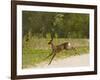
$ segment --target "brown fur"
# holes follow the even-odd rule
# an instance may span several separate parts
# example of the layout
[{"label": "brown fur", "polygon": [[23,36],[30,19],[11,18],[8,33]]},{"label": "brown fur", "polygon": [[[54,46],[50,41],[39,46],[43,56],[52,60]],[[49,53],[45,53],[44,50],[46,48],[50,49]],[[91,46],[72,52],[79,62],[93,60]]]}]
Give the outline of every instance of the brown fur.
[{"label": "brown fur", "polygon": [[63,50],[67,50],[71,47],[70,46],[69,44],[71,43],[67,42],[63,43],[59,45],[57,45],[55,46],[52,41],[54,40],[49,40],[51,41],[47,44],[50,44],[52,49],[53,53],[55,53],[59,52]]},{"label": "brown fur", "polygon": [[52,45],[51,46],[52,52],[48,57],[47,55],[47,58],[52,55],[53,55],[49,63],[50,65],[52,61],[56,54],[63,50],[67,50],[70,49],[70,43],[68,42],[63,43],[59,45],[57,45],[55,46],[52,41],[54,41],[52,40],[54,39],[50,40],[48,44]]},{"label": "brown fur", "polygon": [[[75,54],[76,52],[78,54],[76,50],[76,48],[72,47],[70,43],[71,42],[66,42],[59,45],[56,45],[56,47],[53,43],[53,39],[49,41],[48,44],[51,45],[52,52],[50,53],[52,54],[49,54],[46,58],[50,57],[51,56],[53,57],[51,59],[48,65],[51,64],[52,61],[56,55],[58,53],[63,50],[67,50],[72,49],[70,50],[75,50]],[[52,56],[52,55],[53,55],[54,56]]]}]

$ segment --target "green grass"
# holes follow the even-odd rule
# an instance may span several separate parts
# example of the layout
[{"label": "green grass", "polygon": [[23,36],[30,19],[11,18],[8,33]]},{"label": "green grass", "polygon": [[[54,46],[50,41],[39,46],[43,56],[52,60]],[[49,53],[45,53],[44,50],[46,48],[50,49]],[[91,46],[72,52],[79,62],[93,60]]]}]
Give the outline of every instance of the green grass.
[{"label": "green grass", "polygon": [[[46,59],[45,58],[51,53],[51,49],[49,45],[47,44],[49,40],[50,39],[30,39],[32,40],[28,42],[24,42],[23,40],[23,48],[22,63],[22,68],[36,67],[36,65],[44,61],[49,61],[51,57],[50,57]],[[55,59],[60,59],[65,58],[71,56],[77,55],[81,54],[79,55],[89,53],[89,44],[88,39],[54,39],[54,43],[57,45],[58,44],[62,44],[60,43],[68,41],[72,43],[71,44],[75,47],[76,47],[76,50],[78,51],[68,50],[67,51],[65,50],[62,51],[56,55]]]}]

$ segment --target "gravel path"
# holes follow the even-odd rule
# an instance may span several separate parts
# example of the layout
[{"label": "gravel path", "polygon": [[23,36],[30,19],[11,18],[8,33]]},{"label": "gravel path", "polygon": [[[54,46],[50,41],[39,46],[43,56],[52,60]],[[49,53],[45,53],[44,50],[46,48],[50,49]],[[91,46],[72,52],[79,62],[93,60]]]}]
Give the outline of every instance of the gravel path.
[{"label": "gravel path", "polygon": [[49,66],[48,63],[49,62],[44,62],[40,64],[37,65],[37,68],[53,68],[57,67],[55,68],[60,67],[76,67],[85,66],[89,66],[89,54],[82,54],[84,55],[73,56],[63,59],[55,60],[55,58]]}]

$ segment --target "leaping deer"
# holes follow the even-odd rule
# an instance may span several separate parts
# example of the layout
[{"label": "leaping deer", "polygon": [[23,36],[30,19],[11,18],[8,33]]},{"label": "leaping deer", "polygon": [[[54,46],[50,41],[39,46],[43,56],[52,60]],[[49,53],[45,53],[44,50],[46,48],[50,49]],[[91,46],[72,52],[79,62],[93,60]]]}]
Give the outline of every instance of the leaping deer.
[{"label": "leaping deer", "polygon": [[51,56],[52,55],[53,55],[48,65],[50,65],[53,59],[56,55],[58,53],[62,51],[63,50],[69,50],[70,49],[75,50],[75,48],[73,47],[71,47],[71,43],[70,42],[66,42],[59,45],[56,45],[56,47],[53,43],[53,38],[48,42],[49,46],[50,44],[51,46],[52,51],[50,55],[45,58],[47,58]]}]

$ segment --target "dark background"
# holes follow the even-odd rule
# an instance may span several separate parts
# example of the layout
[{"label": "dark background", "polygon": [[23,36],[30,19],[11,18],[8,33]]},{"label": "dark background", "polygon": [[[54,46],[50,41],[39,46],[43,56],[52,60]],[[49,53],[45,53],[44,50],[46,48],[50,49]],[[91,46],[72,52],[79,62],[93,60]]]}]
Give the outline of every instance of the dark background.
[{"label": "dark background", "polygon": [[89,14],[85,14],[73,13],[66,13],[50,12],[43,12],[27,11],[23,11],[22,14],[22,23],[23,37],[25,36],[29,36],[27,35],[31,34],[31,36],[35,36],[39,38],[45,38],[49,35],[51,35],[51,37],[64,38],[89,38]]}]

